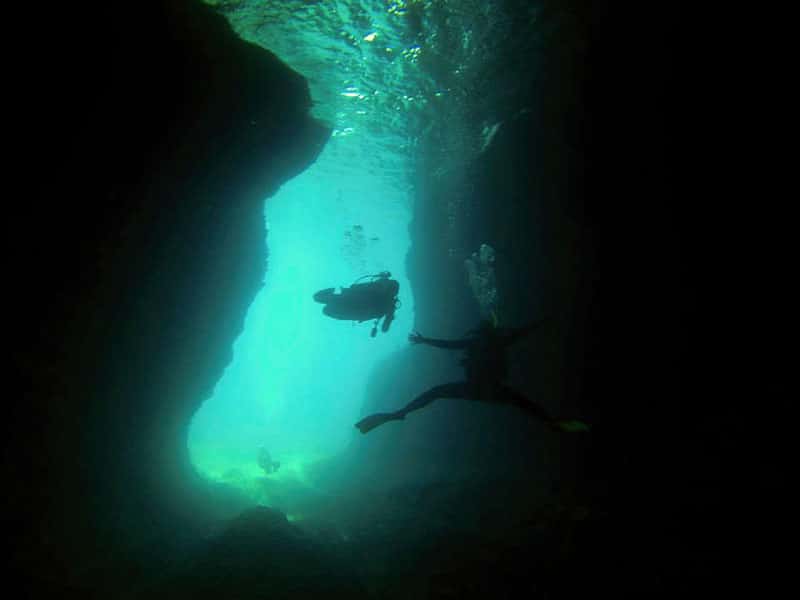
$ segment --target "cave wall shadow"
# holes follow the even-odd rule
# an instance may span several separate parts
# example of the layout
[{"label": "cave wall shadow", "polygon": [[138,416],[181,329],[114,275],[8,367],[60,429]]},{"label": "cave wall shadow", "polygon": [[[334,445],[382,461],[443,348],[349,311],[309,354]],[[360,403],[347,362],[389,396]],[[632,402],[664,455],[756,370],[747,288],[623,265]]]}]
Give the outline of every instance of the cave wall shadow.
[{"label": "cave wall shadow", "polygon": [[21,58],[8,76],[13,84],[13,176],[25,191],[7,241],[15,253],[8,275],[17,288],[10,302],[14,351],[11,368],[20,395],[4,424],[4,444],[16,459],[3,462],[3,481],[14,483],[4,511],[15,550],[11,565],[35,588],[58,590],[142,575],[146,562],[164,558],[212,516],[221,499],[194,474],[185,444],[189,420],[221,376],[249,305],[263,282],[267,260],[263,204],[283,183],[315,161],[331,131],[308,115],[311,102],[306,81],[273,55],[236,37],[223,17],[195,0],[172,0],[133,7],[102,5],[89,15],[73,6],[49,6],[46,20],[35,16],[32,8],[16,7],[9,18],[19,23],[39,23],[35,38],[15,39]]}]

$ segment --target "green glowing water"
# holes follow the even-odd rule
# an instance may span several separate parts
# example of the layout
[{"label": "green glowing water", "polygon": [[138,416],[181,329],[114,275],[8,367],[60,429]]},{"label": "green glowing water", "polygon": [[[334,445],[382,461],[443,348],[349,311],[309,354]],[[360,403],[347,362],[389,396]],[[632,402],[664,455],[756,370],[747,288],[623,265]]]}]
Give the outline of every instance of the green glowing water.
[{"label": "green glowing water", "polygon": [[[406,345],[406,336],[413,326],[413,302],[405,270],[405,256],[409,247],[408,228],[413,206],[413,179],[422,140],[428,143],[428,156],[443,173],[455,163],[463,164],[485,148],[496,117],[486,110],[487,92],[480,78],[492,48],[503,41],[506,25],[495,3],[469,0],[320,1],[205,0],[220,9],[241,37],[271,50],[309,81],[316,116],[332,125],[333,135],[316,164],[287,184],[265,204],[269,255],[265,285],[249,310],[244,331],[234,345],[233,361],[191,424],[188,445],[195,469],[210,479],[235,485],[260,504],[277,505],[289,490],[314,489],[314,473],[358,435],[353,426],[362,413],[367,378],[372,367]],[[388,269],[400,283],[402,305],[389,332],[370,338],[371,322],[356,326],[324,317],[310,296],[320,288],[349,285],[359,277]],[[277,472],[265,474],[256,461],[262,446],[281,464]],[[459,200],[447,199],[450,227],[458,227]]]},{"label": "green glowing water", "polygon": [[[233,359],[209,400],[195,416],[190,431],[189,447],[195,466],[208,477],[232,483],[246,490],[256,500],[269,503],[263,491],[265,474],[256,463],[259,449],[264,446],[281,465],[278,471],[267,476],[272,483],[308,485],[307,467],[343,449],[352,436],[363,403],[367,376],[373,365],[407,343],[405,337],[412,326],[413,306],[403,260],[409,244],[407,228],[410,217],[407,197],[384,187],[379,178],[350,171],[345,177],[334,172],[330,165],[348,152],[349,139],[333,139],[316,164],[287,184],[266,205],[265,213],[268,229],[269,261],[265,284],[249,310],[243,332],[235,344]],[[312,298],[314,292],[325,287],[346,286],[362,276],[388,269],[401,284],[401,306],[389,331],[370,338],[371,322],[357,324],[327,318]]]}]

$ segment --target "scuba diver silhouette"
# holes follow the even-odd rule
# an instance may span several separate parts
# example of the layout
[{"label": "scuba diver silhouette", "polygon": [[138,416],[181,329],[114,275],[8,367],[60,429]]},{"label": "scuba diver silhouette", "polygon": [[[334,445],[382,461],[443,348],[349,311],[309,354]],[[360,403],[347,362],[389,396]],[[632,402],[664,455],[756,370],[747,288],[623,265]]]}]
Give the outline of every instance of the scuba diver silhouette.
[{"label": "scuba diver silhouette", "polygon": [[[371,319],[375,320],[370,336],[376,337],[378,323],[383,317],[382,331],[387,332],[394,318],[395,311],[399,304],[397,297],[399,290],[399,282],[391,278],[391,273],[386,270],[375,275],[363,276],[348,288],[342,288],[339,294],[335,293],[335,288],[327,288],[314,293],[313,298],[316,302],[324,304],[323,313],[335,319],[362,322]],[[369,277],[369,282],[363,283],[358,282]]]},{"label": "scuba diver silhouette", "polygon": [[267,449],[263,446],[259,448],[257,459],[259,467],[267,474],[271,474],[277,472],[280,466],[280,462],[272,460],[271,456]]},{"label": "scuba diver silhouette", "polygon": [[484,320],[467,338],[458,340],[446,340],[427,338],[414,331],[409,336],[409,342],[416,344],[421,343],[440,348],[466,350],[461,362],[465,370],[466,381],[438,385],[421,394],[400,410],[389,413],[378,413],[366,417],[354,425],[364,434],[389,421],[404,419],[408,413],[423,408],[439,398],[459,398],[493,403],[513,405],[541,420],[551,429],[561,432],[580,432],[589,430],[589,426],[581,421],[556,419],[537,404],[503,383],[507,373],[506,349],[529,334],[542,323],[538,322],[521,328],[510,329],[498,328],[492,321]]}]

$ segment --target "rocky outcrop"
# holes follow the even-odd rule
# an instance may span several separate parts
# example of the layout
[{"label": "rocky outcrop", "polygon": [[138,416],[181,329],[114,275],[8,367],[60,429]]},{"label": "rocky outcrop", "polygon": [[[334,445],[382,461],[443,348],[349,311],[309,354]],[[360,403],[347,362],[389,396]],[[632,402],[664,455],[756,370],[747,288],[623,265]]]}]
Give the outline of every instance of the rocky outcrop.
[{"label": "rocky outcrop", "polygon": [[209,539],[197,554],[176,569],[178,573],[147,590],[147,598],[202,598],[214,599],[222,597],[292,599],[333,598],[367,598],[367,593],[356,577],[354,569],[328,545],[322,544],[287,521],[286,516],[276,510],[264,507],[257,507],[244,512],[228,523],[220,534]]},{"label": "rocky outcrop", "polygon": [[15,108],[13,175],[23,187],[9,237],[10,281],[14,287],[9,310],[14,347],[15,397],[3,440],[14,460],[4,461],[3,480],[14,486],[5,515],[14,521],[15,567],[36,587],[82,587],[100,571],[107,577],[136,570],[155,544],[163,549],[186,534],[208,514],[207,489],[194,479],[185,444],[188,422],[223,371],[251,300],[263,281],[266,261],[263,201],[314,160],[330,131],[309,116],[310,98],[305,80],[266,51],[237,39],[223,19],[198,2],[174,1],[125,7],[109,5],[88,17],[75,6],[48,8],[47,19],[21,13],[17,22],[41,24],[19,52],[27,59],[19,66],[14,88],[26,92]]}]

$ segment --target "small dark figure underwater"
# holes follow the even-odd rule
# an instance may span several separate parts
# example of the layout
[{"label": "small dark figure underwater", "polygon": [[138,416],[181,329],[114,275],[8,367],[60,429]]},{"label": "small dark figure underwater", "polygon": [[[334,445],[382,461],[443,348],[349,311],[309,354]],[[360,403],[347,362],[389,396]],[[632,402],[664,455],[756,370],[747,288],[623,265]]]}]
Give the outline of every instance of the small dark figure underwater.
[{"label": "small dark figure underwater", "polygon": [[450,383],[436,386],[423,393],[397,412],[371,414],[354,425],[364,434],[389,421],[404,419],[408,413],[422,408],[439,398],[458,398],[516,406],[547,424],[551,429],[561,432],[581,432],[589,430],[589,426],[581,421],[555,419],[537,404],[503,383],[507,375],[506,349],[530,333],[542,323],[536,323],[520,328],[511,329],[499,328],[489,321],[482,321],[469,337],[459,340],[443,340],[427,338],[414,331],[409,336],[409,341],[414,344],[423,343],[440,348],[465,350],[465,355],[461,362],[465,369],[466,381]]},{"label": "small dark figure underwater", "polygon": [[262,447],[259,450],[257,461],[261,469],[267,474],[271,474],[277,472],[280,466],[280,461],[273,461],[270,454],[266,448]]},{"label": "small dark figure underwater", "polygon": [[399,292],[399,282],[391,278],[391,273],[384,271],[375,275],[368,276],[371,280],[365,283],[356,282],[348,288],[342,288],[339,294],[335,293],[335,288],[326,288],[315,293],[313,297],[316,302],[325,304],[323,310],[324,314],[335,319],[361,322],[372,319],[376,319],[371,332],[371,337],[375,337],[379,321],[383,317],[382,331],[387,332],[394,318],[395,311],[399,303],[397,296]]}]

